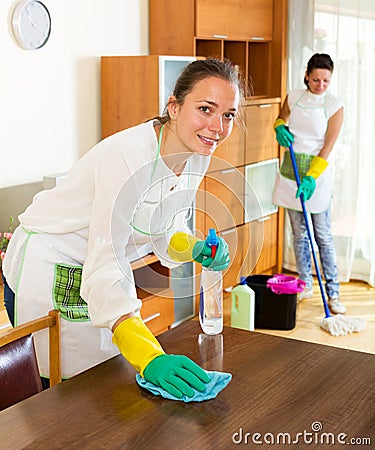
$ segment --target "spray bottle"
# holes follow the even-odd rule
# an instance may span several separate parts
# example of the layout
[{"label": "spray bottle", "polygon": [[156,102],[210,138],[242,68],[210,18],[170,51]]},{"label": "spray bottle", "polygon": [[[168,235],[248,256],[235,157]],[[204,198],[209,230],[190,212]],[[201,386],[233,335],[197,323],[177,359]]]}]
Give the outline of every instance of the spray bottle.
[{"label": "spray bottle", "polygon": [[240,284],[233,288],[231,292],[232,307],[231,308],[231,325],[232,327],[254,331],[255,313],[255,294],[253,290],[248,286],[246,281],[246,277],[240,277]]},{"label": "spray bottle", "polygon": [[[202,266],[200,293],[200,305],[199,318],[201,327],[204,333],[211,335],[221,334],[223,327],[223,300],[222,277],[222,272],[213,270]],[[217,246],[220,244],[215,229],[209,229],[209,234],[207,235],[206,242],[211,249],[211,255],[213,259],[216,254]]]}]

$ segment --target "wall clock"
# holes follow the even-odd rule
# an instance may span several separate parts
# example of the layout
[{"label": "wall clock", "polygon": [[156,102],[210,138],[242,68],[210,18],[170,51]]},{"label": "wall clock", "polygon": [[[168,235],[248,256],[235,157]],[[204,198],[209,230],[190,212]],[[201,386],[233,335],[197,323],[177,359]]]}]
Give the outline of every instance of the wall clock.
[{"label": "wall clock", "polygon": [[23,49],[34,50],[39,49],[45,45],[49,38],[51,30],[51,20],[49,12],[46,6],[42,2],[35,0],[21,0],[16,6],[13,13],[12,22],[13,32],[18,43]]}]

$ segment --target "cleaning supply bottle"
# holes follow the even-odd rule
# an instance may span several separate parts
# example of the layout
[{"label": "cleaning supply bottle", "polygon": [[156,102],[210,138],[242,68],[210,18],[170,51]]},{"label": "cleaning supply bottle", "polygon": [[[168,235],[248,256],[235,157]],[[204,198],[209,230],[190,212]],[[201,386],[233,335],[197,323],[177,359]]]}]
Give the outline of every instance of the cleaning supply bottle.
[{"label": "cleaning supply bottle", "polygon": [[246,277],[240,277],[240,284],[233,288],[231,292],[231,299],[232,303],[231,310],[231,327],[254,331],[255,313],[255,294],[253,290],[248,286],[246,281]]},{"label": "cleaning supply bottle", "polygon": [[[223,299],[222,276],[222,272],[213,270],[202,266],[200,293],[200,304],[199,319],[201,327],[204,333],[211,335],[221,334],[223,327]],[[216,234],[215,229],[209,229],[209,234],[207,235],[206,242],[211,249],[211,255],[214,259],[216,252],[219,241]]]}]

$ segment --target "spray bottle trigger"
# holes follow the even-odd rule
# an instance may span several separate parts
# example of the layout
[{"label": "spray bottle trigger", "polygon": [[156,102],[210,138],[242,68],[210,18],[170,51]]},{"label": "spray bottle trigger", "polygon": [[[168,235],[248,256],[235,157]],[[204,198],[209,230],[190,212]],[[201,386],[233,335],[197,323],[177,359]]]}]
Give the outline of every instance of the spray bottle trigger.
[{"label": "spray bottle trigger", "polygon": [[218,243],[219,245],[219,240],[217,236],[216,231],[214,228],[210,228],[209,231],[208,236],[207,234],[206,241],[207,245],[211,248],[211,257],[215,259]]}]

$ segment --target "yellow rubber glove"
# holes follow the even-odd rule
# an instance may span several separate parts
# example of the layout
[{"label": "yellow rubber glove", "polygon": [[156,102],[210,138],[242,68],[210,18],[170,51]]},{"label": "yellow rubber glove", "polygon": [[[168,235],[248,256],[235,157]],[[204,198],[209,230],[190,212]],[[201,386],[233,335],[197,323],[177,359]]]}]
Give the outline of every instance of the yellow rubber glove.
[{"label": "yellow rubber glove", "polygon": [[157,357],[165,354],[160,344],[151,332],[140,318],[136,316],[134,316],[120,323],[116,328],[113,334],[112,341],[118,348],[127,361],[143,376],[144,370],[151,361]]},{"label": "yellow rubber glove", "polygon": [[317,156],[315,156],[312,161],[309,168],[308,173],[307,171],[306,176],[311,176],[315,179],[316,179],[324,172],[328,165],[328,161],[321,157]]},{"label": "yellow rubber glove", "polygon": [[195,237],[184,232],[178,232],[173,234],[170,240],[168,247],[168,253],[174,261],[181,262],[190,262],[194,260],[192,253],[195,245],[199,240],[199,239]]}]

